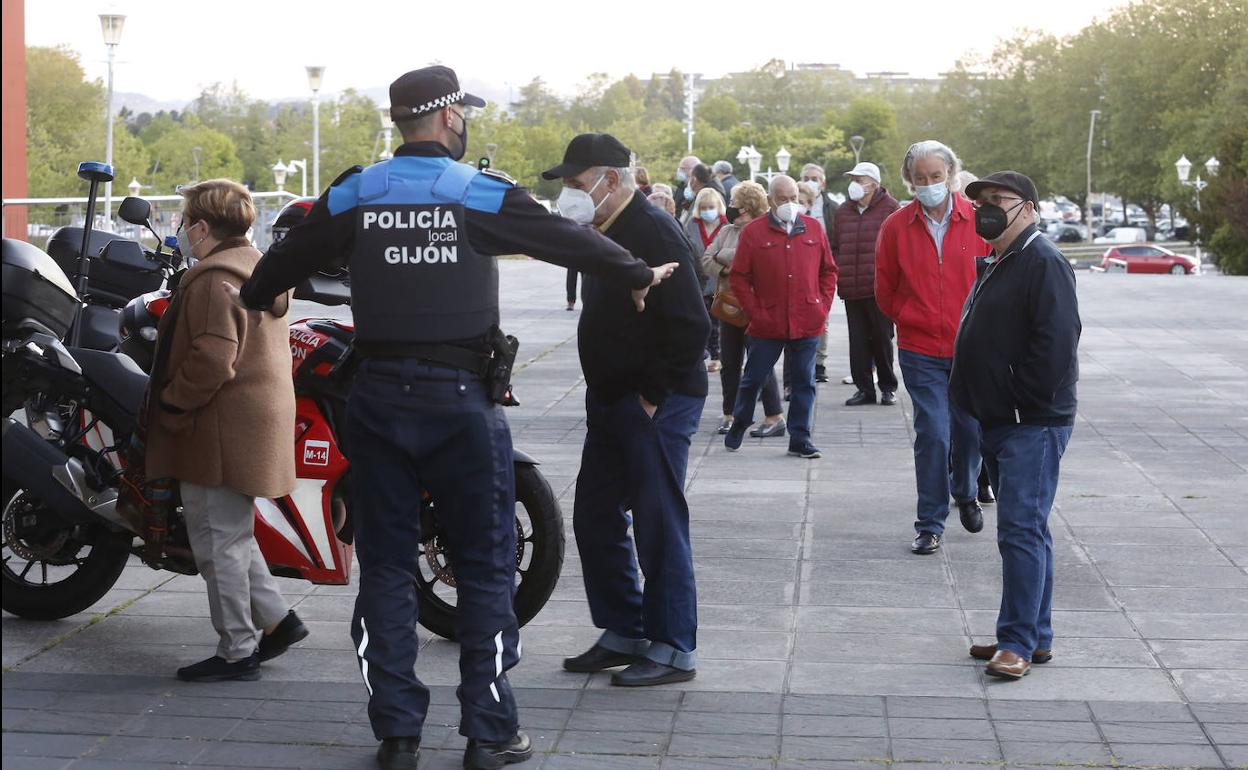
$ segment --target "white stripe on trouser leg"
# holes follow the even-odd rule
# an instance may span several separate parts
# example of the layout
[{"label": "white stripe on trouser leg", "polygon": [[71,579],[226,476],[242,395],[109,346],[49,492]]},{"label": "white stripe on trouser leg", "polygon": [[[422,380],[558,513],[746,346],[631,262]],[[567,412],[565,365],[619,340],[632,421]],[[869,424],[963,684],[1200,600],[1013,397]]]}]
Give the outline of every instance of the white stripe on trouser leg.
[{"label": "white stripe on trouser leg", "polygon": [[501,698],[496,685],[496,681],[501,676],[503,669],[502,663],[503,649],[502,631],[495,635],[496,657],[495,655],[496,672],[495,681],[490,683],[490,690],[496,702],[501,702]]},{"label": "white stripe on trouser leg", "polygon": [[373,694],[373,689],[368,677],[368,662],[364,655],[368,644],[369,638],[364,619],[361,615],[360,622],[362,637],[361,642],[357,650],[363,680],[371,698]]}]

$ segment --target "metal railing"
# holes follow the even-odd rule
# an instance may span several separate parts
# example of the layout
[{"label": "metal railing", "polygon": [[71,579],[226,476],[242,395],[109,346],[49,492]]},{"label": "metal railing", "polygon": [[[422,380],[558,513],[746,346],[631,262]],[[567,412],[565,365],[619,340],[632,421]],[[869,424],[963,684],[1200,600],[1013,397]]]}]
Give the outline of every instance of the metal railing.
[{"label": "metal railing", "polygon": [[[62,226],[84,226],[88,197],[61,197],[57,198],[3,198],[3,218],[7,219],[8,207],[14,206],[33,207],[40,209],[39,215],[28,217],[26,240],[41,248],[46,247],[47,239]],[[282,207],[300,196],[288,191],[253,192],[251,196],[258,212],[250,237],[258,249],[265,250],[272,242],[271,223]],[[168,235],[175,233],[174,218],[181,210],[184,198],[179,195],[142,196],[152,207],[152,224],[158,233]],[[121,236],[138,240],[151,240],[151,235],[144,229],[119,220],[110,221],[109,217],[97,208],[93,228],[109,231]]]}]

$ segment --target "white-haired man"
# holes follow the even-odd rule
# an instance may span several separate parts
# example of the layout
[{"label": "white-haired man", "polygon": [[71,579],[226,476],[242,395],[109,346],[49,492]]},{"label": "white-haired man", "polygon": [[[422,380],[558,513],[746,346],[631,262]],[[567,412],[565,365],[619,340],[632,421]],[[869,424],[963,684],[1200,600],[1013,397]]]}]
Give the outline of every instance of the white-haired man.
[{"label": "white-haired man", "polygon": [[876,247],[875,299],[880,309],[896,323],[900,369],[914,408],[917,517],[912,552],[929,555],[939,550],[952,494],[963,526],[972,533],[982,530],[983,514],[976,497],[980,460],[978,423],[948,398],[954,341],[962,308],[976,278],[976,258],[989,254],[992,248],[976,233],[971,203],[954,190],[954,179],[961,169],[960,161],[950,148],[932,139],[911,145],[904,158],[900,175],[916,199],[889,216],[881,228]]},{"label": "white-haired man", "polygon": [[680,160],[675,176],[678,183],[673,194],[677,207],[677,217],[683,219],[683,214],[692,204],[694,197],[694,192],[690,186],[691,179],[694,167],[702,163],[697,156],[689,155]]},{"label": "white-haired man", "polygon": [[[691,439],[698,427],[709,385],[703,356],[710,327],[690,243],[674,219],[647,201],[630,179],[628,149],[610,134],[581,134],[572,140],[561,164],[542,173],[546,179],[563,179],[559,208],[563,215],[593,226],[624,248],[648,261],[680,264],[661,294],[652,289],[647,309],[638,316],[627,292],[591,275],[585,278],[577,344],[586,383],[587,432],[576,487],[573,524],[592,621],[603,633],[590,650],[564,661],[565,670],[588,673],[626,665],[610,679],[615,686],[646,686],[693,679],[696,668],[696,599],[687,502],[683,493]],[[636,566],[645,577],[644,589]]]},{"label": "white-haired man", "polygon": [[732,166],[730,162],[726,160],[717,160],[712,166],[712,170],[716,179],[719,181],[723,188],[726,200],[730,200],[733,186],[739,183],[739,179],[734,175]]}]

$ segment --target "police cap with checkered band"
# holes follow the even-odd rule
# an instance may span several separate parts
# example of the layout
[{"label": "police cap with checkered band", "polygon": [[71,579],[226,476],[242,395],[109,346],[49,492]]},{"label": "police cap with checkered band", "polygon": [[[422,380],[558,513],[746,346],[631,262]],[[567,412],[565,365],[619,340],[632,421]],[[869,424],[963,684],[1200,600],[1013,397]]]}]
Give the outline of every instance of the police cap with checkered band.
[{"label": "police cap with checkered band", "polygon": [[391,107],[390,112],[392,120],[398,121],[417,118],[453,104],[462,104],[472,107],[484,107],[486,102],[479,97],[465,92],[460,86],[456,73],[448,67],[437,65],[407,72],[392,83],[389,89]]}]

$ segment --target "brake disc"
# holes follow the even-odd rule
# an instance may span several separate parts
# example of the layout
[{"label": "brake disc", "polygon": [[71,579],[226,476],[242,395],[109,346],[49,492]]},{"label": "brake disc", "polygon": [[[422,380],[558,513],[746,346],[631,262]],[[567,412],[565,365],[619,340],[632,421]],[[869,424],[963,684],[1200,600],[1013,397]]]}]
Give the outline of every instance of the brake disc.
[{"label": "brake disc", "polygon": [[440,536],[436,536],[425,544],[424,554],[427,564],[437,580],[451,587],[456,587],[455,578]]},{"label": "brake disc", "polygon": [[13,553],[27,562],[42,561],[54,564],[69,563],[64,559],[57,560],[57,555],[61,553],[69,539],[69,531],[59,530],[47,543],[32,543],[18,537],[16,522],[17,514],[30,508],[30,503],[26,501],[24,493],[19,492],[6,505],[3,518],[3,533],[4,543]]}]

